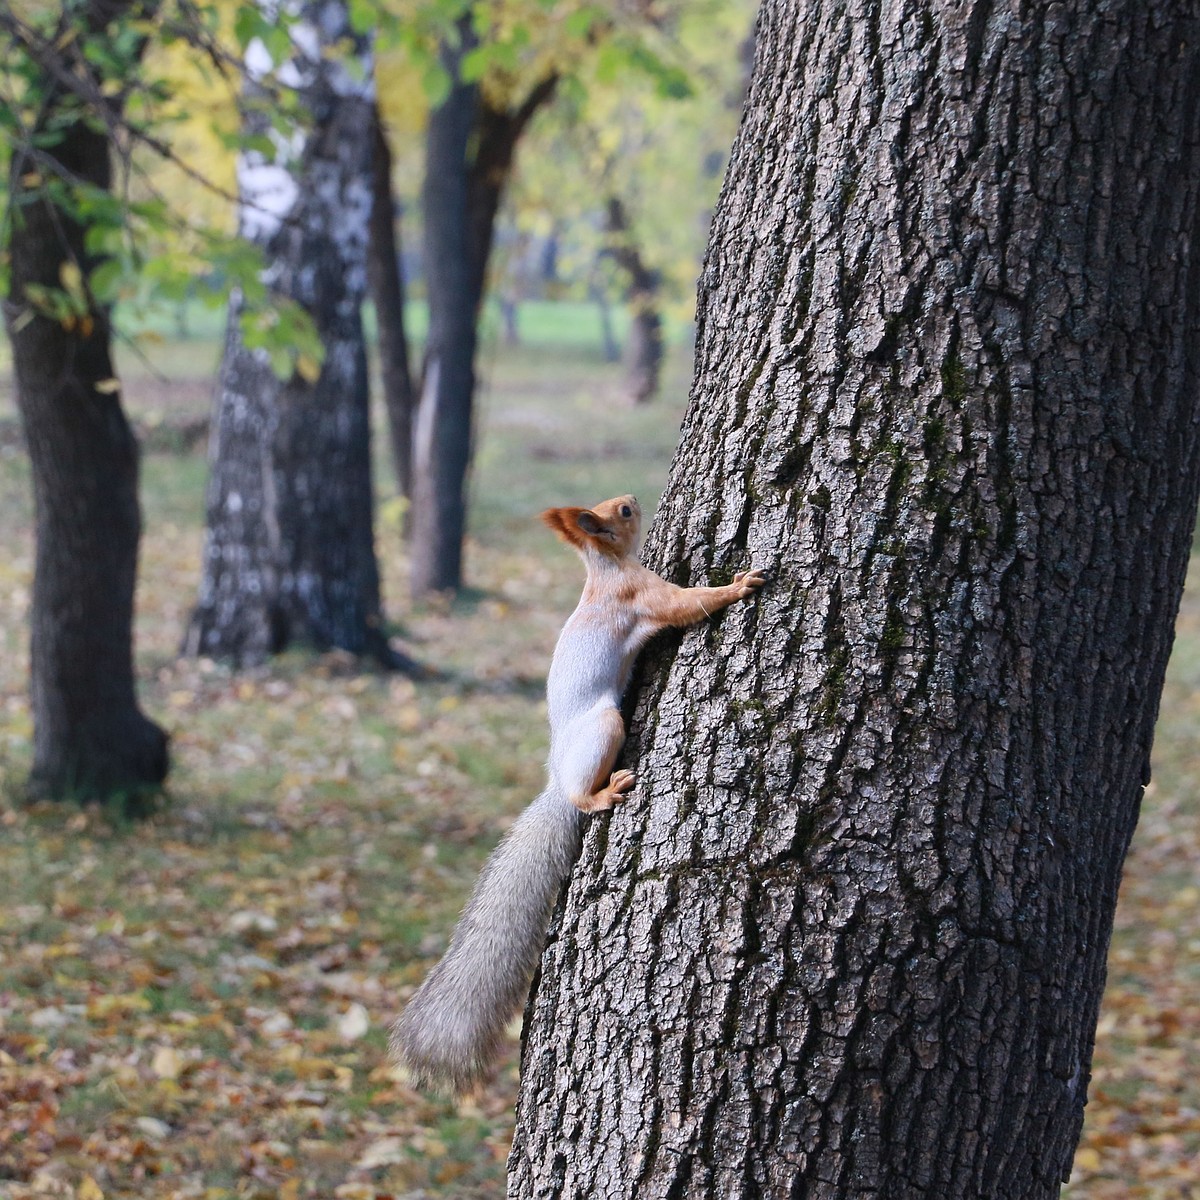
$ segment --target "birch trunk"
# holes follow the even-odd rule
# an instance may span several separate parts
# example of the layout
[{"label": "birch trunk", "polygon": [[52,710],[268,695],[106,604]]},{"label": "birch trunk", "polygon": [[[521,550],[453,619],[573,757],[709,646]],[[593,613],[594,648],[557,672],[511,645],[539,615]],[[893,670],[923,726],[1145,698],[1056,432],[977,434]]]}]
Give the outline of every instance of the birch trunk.
[{"label": "birch trunk", "polygon": [[[280,78],[298,88],[313,118],[300,146],[279,142],[273,163],[256,150],[243,155],[240,167],[243,233],[265,249],[270,287],[278,295],[299,302],[312,316],[324,345],[325,360],[315,382],[296,372],[289,381],[277,379],[265,350],[247,347],[241,329],[245,299],[233,297],[211,444],[206,545],[200,593],[183,650],[250,665],[296,641],[393,660],[381,625],[379,575],[374,551],[367,370],[361,311],[366,288],[366,252],[371,199],[373,85],[369,44],[352,34],[345,4],[338,0],[312,0],[300,6],[293,59],[279,67]],[[249,54],[251,68],[264,71],[275,67],[256,41]],[[340,57],[350,42],[358,68],[351,73]]]},{"label": "birch trunk", "polygon": [[753,563],[773,576],[761,599],[650,653],[642,671],[627,758],[641,780],[630,804],[593,823],[545,954],[528,1015],[510,1197],[1041,1199],[1059,1194],[1080,1131],[1120,869],[1137,815],[1197,504],[1200,266],[1195,260],[1200,153],[1200,17],[1194,5],[1163,0],[1077,0],[1073,3],[768,0],[760,16],[755,73],[701,278],[698,358],[691,407],[645,560],[680,582],[713,580]]}]

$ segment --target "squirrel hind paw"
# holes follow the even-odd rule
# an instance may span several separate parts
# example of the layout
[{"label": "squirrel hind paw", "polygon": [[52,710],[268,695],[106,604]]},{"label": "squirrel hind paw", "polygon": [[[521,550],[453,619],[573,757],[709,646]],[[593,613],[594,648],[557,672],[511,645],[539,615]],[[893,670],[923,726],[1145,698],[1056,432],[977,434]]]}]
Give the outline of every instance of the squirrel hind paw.
[{"label": "squirrel hind paw", "polygon": [[622,769],[613,772],[606,790],[623,799],[625,794],[633,788],[636,782],[636,776],[632,770]]},{"label": "squirrel hind paw", "polygon": [[635,786],[636,776],[632,771],[623,769],[612,773],[608,785],[592,794],[577,797],[571,796],[571,802],[583,813],[593,813],[607,811],[626,799],[626,794]]}]

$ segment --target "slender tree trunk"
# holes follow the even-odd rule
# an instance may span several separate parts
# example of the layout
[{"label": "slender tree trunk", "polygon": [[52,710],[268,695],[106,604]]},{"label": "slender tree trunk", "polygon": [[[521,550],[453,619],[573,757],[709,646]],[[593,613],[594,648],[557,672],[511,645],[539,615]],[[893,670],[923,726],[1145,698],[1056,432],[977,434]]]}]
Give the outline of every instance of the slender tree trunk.
[{"label": "slender tree trunk", "polygon": [[242,156],[243,232],[264,247],[274,293],[299,302],[313,317],[326,353],[318,378],[312,382],[297,371],[288,382],[278,380],[264,351],[246,346],[242,332],[243,298],[232,300],[211,445],[206,550],[199,598],[185,642],[185,652],[254,663],[298,640],[320,648],[335,647],[393,662],[381,624],[379,576],[374,552],[367,371],[361,312],[366,286],[366,255],[371,198],[371,119],[373,99],[367,42],[354,40],[367,83],[356,82],[339,62],[334,47],[352,36],[344,5],[311,0],[300,10],[317,46],[331,53],[306,57],[298,45],[292,62],[314,122],[300,151],[280,162],[268,163],[255,153]]},{"label": "slender tree trunk", "polygon": [[624,205],[619,197],[611,196],[606,205],[607,250],[627,279],[626,299],[631,321],[625,349],[626,391],[632,404],[641,404],[653,399],[659,391],[663,352],[662,322],[659,304],[660,274],[646,265],[634,237]]},{"label": "slender tree trunk", "polygon": [[1047,1199],[1068,1174],[1081,1124],[1119,875],[1138,810],[1198,499],[1200,358],[1200,11],[1168,0],[1057,4],[768,0],[760,18],[756,71],[702,274],[697,374],[682,443],[645,557],[681,582],[711,580],[753,562],[774,580],[759,600],[654,651],[642,672],[628,754],[641,781],[628,805],[593,823],[545,955],[527,1020],[511,1197]]},{"label": "slender tree trunk", "polygon": [[625,375],[625,390],[630,402],[636,405],[647,403],[659,393],[663,353],[662,321],[657,292],[659,284],[655,281],[653,288],[639,292],[628,300],[630,323],[624,355]]},{"label": "slender tree trunk", "polygon": [[399,219],[392,188],[392,158],[377,101],[372,110],[372,196],[367,263],[370,294],[376,311],[382,388],[388,417],[393,465],[399,494],[412,498],[412,427],[416,400],[411,373],[405,322],[405,290],[400,257]]},{"label": "slender tree trunk", "polygon": [[478,317],[483,297],[498,208],[512,171],[518,141],[535,112],[552,97],[558,79],[553,74],[540,81],[516,109],[498,109],[480,98],[478,87],[459,78],[460,59],[473,45],[470,23],[464,19],[459,46],[444,48],[444,62],[453,82],[449,96],[430,116],[427,138],[426,175],[423,196],[426,271],[430,321],[414,447],[414,505],[410,584],[416,596],[460,587],[462,580],[462,543],[465,530],[467,473],[470,466]]},{"label": "slender tree trunk", "polygon": [[591,298],[597,304],[600,321],[602,354],[605,362],[614,363],[620,360],[621,350],[614,331],[611,303],[603,282],[594,281],[589,288]]},{"label": "slender tree trunk", "polygon": [[521,341],[519,326],[519,306],[520,300],[519,289],[514,285],[508,290],[501,292],[498,297],[504,333],[504,340],[506,346],[513,347],[519,346]]},{"label": "slender tree trunk", "polygon": [[[47,76],[38,85],[45,97],[32,139],[38,149],[15,146],[8,175],[14,224],[11,240],[11,285],[5,311],[13,352],[17,397],[31,460],[36,512],[36,555],[31,634],[31,692],[34,726],[33,788],[52,796],[94,797],[133,791],[162,782],[168,768],[167,737],[138,707],[133,674],[132,627],[140,523],[137,443],[124,414],[115,385],[109,311],[90,300],[86,311],[64,321],[39,314],[27,289],[61,287],[64,267],[77,269],[84,281],[101,260],[86,249],[86,228],[47,195],[38,181],[54,175],[68,191],[76,182],[108,191],[112,178],[109,135]],[[153,16],[155,4],[96,1],[80,13],[97,43],[114,21]],[[69,65],[97,86],[102,82],[81,58]]]},{"label": "slender tree trunk", "polygon": [[470,178],[469,147],[479,107],[477,86],[458,77],[461,57],[472,45],[469,23],[464,21],[462,46],[444,49],[444,63],[453,81],[448,98],[429,115],[423,194],[425,265],[429,315],[422,388],[415,429],[411,555],[411,587],[416,596],[458,587],[461,581],[462,541],[465,528],[466,478],[470,461],[479,294],[474,282],[468,226]]}]

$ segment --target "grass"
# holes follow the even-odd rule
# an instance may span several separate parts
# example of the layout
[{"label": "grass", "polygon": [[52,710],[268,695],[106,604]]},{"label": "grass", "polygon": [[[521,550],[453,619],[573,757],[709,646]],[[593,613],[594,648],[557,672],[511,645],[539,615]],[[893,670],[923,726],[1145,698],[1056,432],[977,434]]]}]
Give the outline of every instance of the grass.
[{"label": "grass", "polygon": [[[676,345],[663,402],[641,411],[615,404],[619,370],[604,363],[586,310],[529,310],[525,347],[486,346],[467,569],[471,589],[453,605],[414,607],[406,600],[404,551],[394,524],[384,520],[377,536],[388,608],[414,653],[445,671],[437,682],[419,684],[296,652],[247,673],[175,657],[199,576],[205,472],[203,450],[147,454],[142,475],[146,529],[139,586],[138,665],[144,706],[171,729],[174,767],[162,810],[143,823],[13,801],[30,756],[26,669],[32,546],[28,467],[17,445],[0,439],[0,762],[8,797],[0,802],[0,1197],[92,1196],[178,1198],[182,1200],[501,1196],[516,1085],[515,1044],[490,1086],[458,1106],[415,1094],[385,1064],[384,1029],[443,943],[477,868],[507,824],[540,787],[547,738],[542,686],[557,630],[578,595],[580,567],[530,516],[542,507],[634,490],[651,509],[668,470],[687,383],[686,352]],[[1200,600],[1188,593],[1163,706],[1152,786],[1128,866],[1113,949],[1092,1094],[1071,1200],[1182,1196],[1200,1161],[1200,921],[1195,869],[1199,835]],[[219,345],[211,338],[146,344],[146,360],[122,353],[128,405],[140,421],[204,416]],[[380,437],[380,493],[391,490]]]}]

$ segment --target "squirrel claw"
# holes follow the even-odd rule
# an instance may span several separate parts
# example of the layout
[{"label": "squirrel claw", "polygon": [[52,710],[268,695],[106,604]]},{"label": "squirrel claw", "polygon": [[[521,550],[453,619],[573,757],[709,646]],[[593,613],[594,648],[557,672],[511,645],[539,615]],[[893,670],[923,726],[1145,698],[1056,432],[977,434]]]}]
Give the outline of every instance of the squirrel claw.
[{"label": "squirrel claw", "polygon": [[739,572],[734,575],[733,586],[740,588],[740,598],[745,598],[764,585],[766,581],[765,573],[760,569],[750,569],[743,572]]},{"label": "squirrel claw", "polygon": [[573,798],[573,802],[582,812],[591,813],[611,810],[615,805],[625,800],[626,795],[634,786],[636,777],[632,771],[623,769],[612,773],[608,785],[592,795],[581,798]]},{"label": "squirrel claw", "polygon": [[632,789],[636,781],[636,776],[631,770],[624,769],[614,772],[611,776],[607,790],[613,794],[614,802],[625,798],[624,794]]}]

